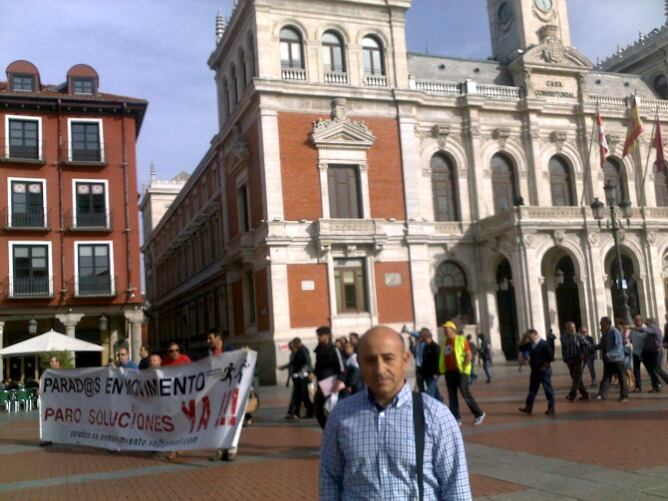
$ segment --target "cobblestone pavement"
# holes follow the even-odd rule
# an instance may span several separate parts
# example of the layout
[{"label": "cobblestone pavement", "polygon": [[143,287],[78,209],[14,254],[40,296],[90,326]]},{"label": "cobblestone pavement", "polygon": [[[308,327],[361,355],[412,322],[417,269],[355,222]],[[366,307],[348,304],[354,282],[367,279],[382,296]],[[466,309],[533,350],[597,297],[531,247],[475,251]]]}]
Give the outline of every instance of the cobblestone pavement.
[{"label": "cobblestone pavement", "polygon": [[[515,365],[494,366],[495,380],[490,384],[476,382],[471,389],[488,417],[482,426],[473,427],[471,415],[463,410],[463,429],[474,496],[478,499],[511,500],[668,500],[668,392],[632,394],[629,402],[617,403],[614,386],[607,401],[566,401],[568,378],[562,364],[556,361],[557,414],[554,418],[543,416],[544,397],[539,395],[533,417],[520,415],[516,409],[523,404],[528,384],[528,369],[519,374]],[[283,420],[290,390],[282,386],[261,388],[261,409],[256,413],[255,423],[242,433],[239,457],[232,463],[207,461],[212,451],[187,452],[172,461],[147,453],[112,453],[105,450],[57,445],[40,449],[36,413],[0,414],[0,500],[170,499],[280,500],[317,500],[318,449],[321,433],[314,420],[288,421]]]}]

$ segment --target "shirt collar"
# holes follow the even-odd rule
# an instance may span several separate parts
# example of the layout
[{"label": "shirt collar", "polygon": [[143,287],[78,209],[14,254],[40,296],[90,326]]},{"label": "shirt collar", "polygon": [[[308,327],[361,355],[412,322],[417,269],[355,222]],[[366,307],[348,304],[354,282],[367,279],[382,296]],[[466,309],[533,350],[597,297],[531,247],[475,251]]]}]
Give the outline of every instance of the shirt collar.
[{"label": "shirt collar", "polygon": [[367,387],[366,391],[367,393],[367,398],[370,404],[378,410],[379,412],[388,408],[399,408],[407,402],[412,398],[410,389],[408,384],[409,383],[405,381],[404,385],[400,391],[390,403],[386,408],[381,407],[375,400],[372,394]]}]

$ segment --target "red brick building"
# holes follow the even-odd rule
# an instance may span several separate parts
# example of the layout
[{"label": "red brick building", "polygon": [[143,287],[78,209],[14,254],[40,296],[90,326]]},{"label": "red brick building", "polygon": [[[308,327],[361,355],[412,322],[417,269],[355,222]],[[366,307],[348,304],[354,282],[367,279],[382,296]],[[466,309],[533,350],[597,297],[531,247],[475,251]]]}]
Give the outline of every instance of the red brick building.
[{"label": "red brick building", "polygon": [[[15,61],[6,68],[7,81],[0,83],[0,204],[3,208],[0,235],[0,341],[7,346],[51,328],[102,345],[104,354],[77,354],[78,365],[99,365],[110,357],[119,343],[128,342],[136,353],[141,339],[142,308],[137,203],[135,144],[147,105],[147,101],[99,92],[100,78],[92,67],[82,64],[71,67],[62,85],[47,85],[41,81],[38,69],[29,61]],[[34,358],[10,358],[2,374],[13,379],[33,376],[36,372]]]}]

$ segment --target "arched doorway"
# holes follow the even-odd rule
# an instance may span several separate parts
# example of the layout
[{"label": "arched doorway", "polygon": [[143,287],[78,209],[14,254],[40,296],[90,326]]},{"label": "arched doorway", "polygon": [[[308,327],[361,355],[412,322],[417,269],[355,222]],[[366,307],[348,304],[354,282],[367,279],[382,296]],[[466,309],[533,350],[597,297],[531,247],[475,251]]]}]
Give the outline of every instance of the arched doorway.
[{"label": "arched doorway", "polygon": [[459,265],[450,261],[445,261],[438,267],[435,278],[435,286],[436,290],[435,297],[437,320],[438,325],[442,325],[446,320],[452,320],[460,325],[464,325],[474,323],[474,318],[470,294],[467,288],[467,282],[465,273]]},{"label": "arched doorway", "polygon": [[622,253],[622,267],[624,278],[620,288],[620,281],[618,278],[618,263],[616,258],[614,248],[610,252],[612,256],[609,268],[609,275],[611,286],[611,290],[613,310],[615,318],[623,316],[623,305],[622,288],[626,291],[627,299],[627,303],[632,317],[641,313],[640,308],[638,285],[635,274],[634,264],[632,259]]},{"label": "arched doorway", "polygon": [[504,258],[498,266],[496,274],[496,279],[498,287],[497,294],[497,308],[502,349],[507,360],[516,360],[518,353],[518,342],[519,338],[515,297],[515,292],[512,280],[512,273],[511,266],[508,260]]},{"label": "arched doorway", "polygon": [[566,322],[571,321],[575,323],[578,329],[582,326],[581,319],[579,293],[577,284],[575,280],[575,269],[572,261],[569,256],[564,256],[559,259],[556,267],[555,276],[555,290],[557,309],[557,315],[560,329],[563,329]]}]

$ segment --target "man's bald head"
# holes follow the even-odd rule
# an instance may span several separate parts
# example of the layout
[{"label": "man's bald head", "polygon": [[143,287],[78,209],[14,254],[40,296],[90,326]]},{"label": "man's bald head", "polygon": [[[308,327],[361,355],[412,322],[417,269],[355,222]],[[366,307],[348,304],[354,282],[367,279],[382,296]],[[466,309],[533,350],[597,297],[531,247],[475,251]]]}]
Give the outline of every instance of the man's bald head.
[{"label": "man's bald head", "polygon": [[385,326],[377,326],[368,330],[360,339],[360,352],[372,341],[378,338],[387,338],[397,343],[400,347],[401,354],[405,351],[404,341],[400,333],[389,327]]},{"label": "man's bald head", "polygon": [[403,388],[405,379],[405,372],[408,364],[409,354],[405,349],[404,341],[399,333],[387,326],[377,326],[366,332],[360,340],[359,361],[363,379],[378,404],[384,407],[388,405]]}]

